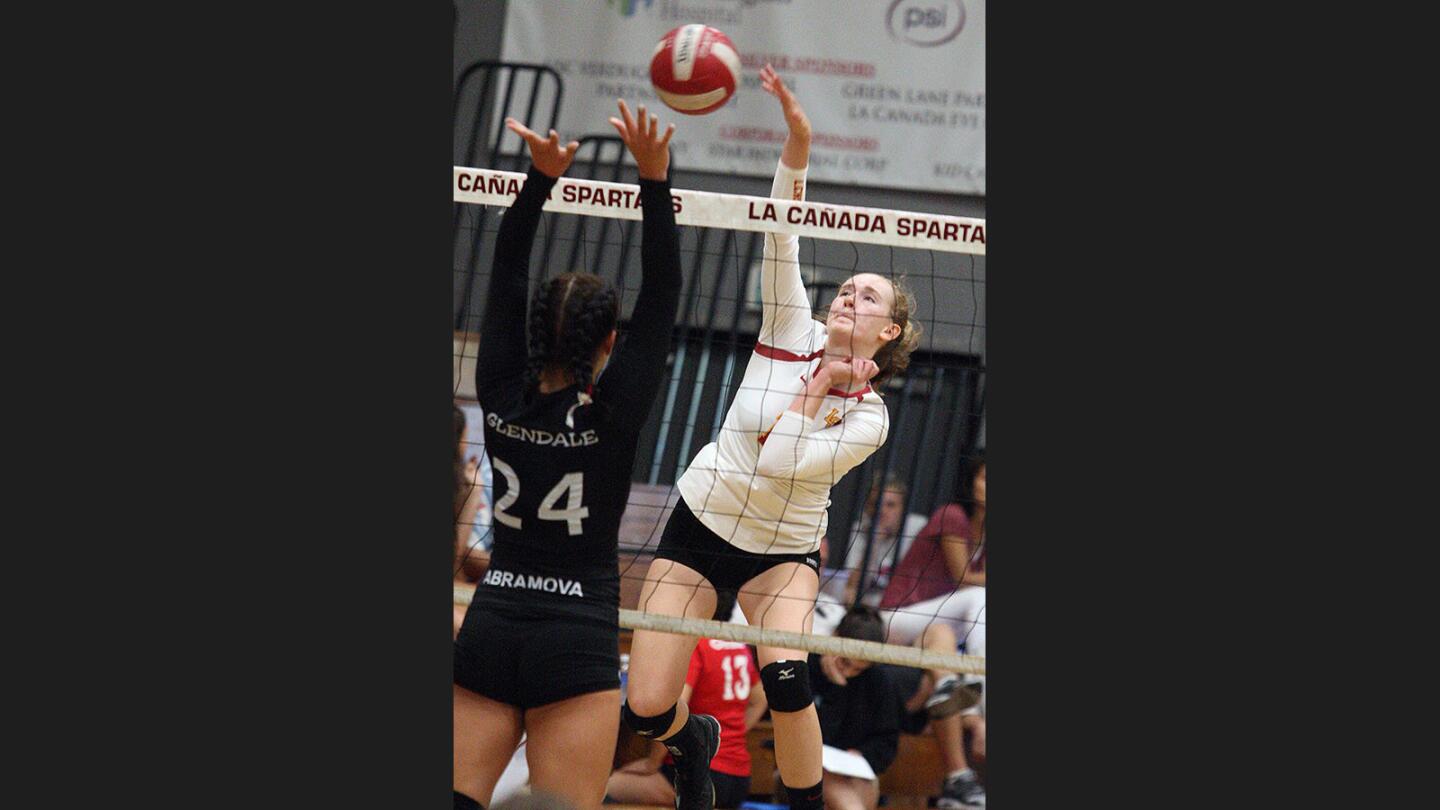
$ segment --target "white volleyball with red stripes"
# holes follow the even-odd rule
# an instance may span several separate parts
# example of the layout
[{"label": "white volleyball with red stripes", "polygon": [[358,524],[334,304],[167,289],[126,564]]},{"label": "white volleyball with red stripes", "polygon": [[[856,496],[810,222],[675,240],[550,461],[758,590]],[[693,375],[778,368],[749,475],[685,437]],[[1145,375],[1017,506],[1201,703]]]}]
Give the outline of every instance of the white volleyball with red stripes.
[{"label": "white volleyball with red stripes", "polygon": [[658,96],[671,109],[684,114],[697,115],[709,113],[724,105],[734,93],[740,81],[740,58],[729,38],[719,30],[702,24],[691,24],[676,28],[666,34],[656,47],[650,66],[651,82]]}]

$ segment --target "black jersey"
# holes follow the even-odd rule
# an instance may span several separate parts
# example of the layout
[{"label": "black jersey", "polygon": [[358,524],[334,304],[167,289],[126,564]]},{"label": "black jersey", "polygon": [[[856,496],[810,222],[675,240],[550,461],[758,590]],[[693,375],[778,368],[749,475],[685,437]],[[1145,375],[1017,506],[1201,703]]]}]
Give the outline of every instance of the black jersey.
[{"label": "black jersey", "polygon": [[642,211],[642,285],[629,322],[591,395],[581,383],[547,394],[525,392],[528,263],[541,209],[556,181],[532,168],[518,197],[502,219],[484,316],[476,375],[476,395],[485,415],[485,445],[493,470],[493,546],[489,569],[476,588],[475,603],[509,615],[587,618],[613,624],[618,618],[619,584],[617,549],[618,528],[628,497],[639,436],[662,380],[681,289],[678,240],[668,182],[639,180]]}]

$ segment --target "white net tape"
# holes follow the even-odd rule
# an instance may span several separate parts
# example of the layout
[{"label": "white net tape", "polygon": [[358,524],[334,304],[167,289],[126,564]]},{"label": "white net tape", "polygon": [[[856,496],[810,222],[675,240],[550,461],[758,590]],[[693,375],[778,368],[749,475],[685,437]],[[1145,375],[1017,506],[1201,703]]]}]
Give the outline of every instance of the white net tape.
[{"label": "white net tape", "polygon": [[[830,636],[811,635],[708,620],[680,618],[621,608],[618,621],[622,628],[653,630],[697,637],[725,640],[759,646],[771,646],[903,666],[950,671],[978,675],[985,675],[985,658],[955,654],[942,654],[911,647]],[[475,587],[456,584],[454,588],[455,604],[469,605]]]},{"label": "white net tape", "polygon": [[[985,255],[985,219],[708,192],[672,189],[677,224],[730,229],[794,234],[800,236],[946,252]],[[544,211],[633,220],[642,220],[638,185],[562,177],[552,190]],[[454,202],[506,207],[512,204],[526,177],[523,173],[454,166]]]}]

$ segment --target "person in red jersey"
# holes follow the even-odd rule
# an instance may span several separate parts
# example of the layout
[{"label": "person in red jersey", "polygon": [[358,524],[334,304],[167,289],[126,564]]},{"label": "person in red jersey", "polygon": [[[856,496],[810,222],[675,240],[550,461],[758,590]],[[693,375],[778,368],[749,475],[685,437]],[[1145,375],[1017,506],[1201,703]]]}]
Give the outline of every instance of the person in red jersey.
[{"label": "person in red jersey", "polygon": [[[707,638],[699,641],[692,654],[682,693],[693,711],[715,717],[722,727],[720,747],[710,763],[710,775],[715,791],[715,808],[736,808],[748,798],[752,761],[746,744],[747,731],[765,712],[767,704],[754,657],[746,644]],[[606,789],[607,800],[623,804],[674,805],[673,762],[663,743],[652,744],[650,756],[629,763],[612,773]],[[734,594],[721,594],[715,620],[724,621],[733,610]]]}]

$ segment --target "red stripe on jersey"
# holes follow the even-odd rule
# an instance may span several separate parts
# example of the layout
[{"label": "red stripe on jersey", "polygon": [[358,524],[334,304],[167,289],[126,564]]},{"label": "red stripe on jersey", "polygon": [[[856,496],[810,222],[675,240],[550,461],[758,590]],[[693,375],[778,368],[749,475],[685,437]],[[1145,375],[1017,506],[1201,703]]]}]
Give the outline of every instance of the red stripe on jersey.
[{"label": "red stripe on jersey", "polygon": [[757,342],[754,352],[769,359],[785,362],[806,362],[817,359],[823,356],[824,352],[823,348],[809,355],[798,355],[788,351]]},{"label": "red stripe on jersey", "polygon": [[[847,398],[855,398],[858,402],[863,400],[863,396],[873,390],[871,386],[867,385],[864,388],[854,392],[848,392],[834,387],[827,389],[827,395],[844,399]],[[806,375],[801,375],[801,381],[808,383],[809,379]]]}]

